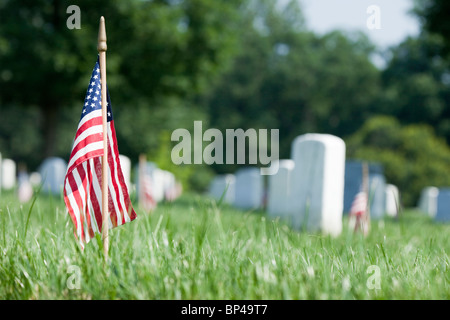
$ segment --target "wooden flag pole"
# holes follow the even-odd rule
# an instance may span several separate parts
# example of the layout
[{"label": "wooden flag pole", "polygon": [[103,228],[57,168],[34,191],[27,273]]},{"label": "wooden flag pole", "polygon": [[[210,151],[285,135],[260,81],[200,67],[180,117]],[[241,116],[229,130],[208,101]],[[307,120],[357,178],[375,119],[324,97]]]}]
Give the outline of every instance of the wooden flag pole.
[{"label": "wooden flag pole", "polygon": [[102,111],[103,133],[103,140],[104,152],[102,160],[102,236],[105,261],[108,257],[109,245],[108,233],[109,227],[108,192],[108,146],[107,123],[107,102],[106,69],[106,49],[107,51],[105,20],[103,16],[100,19],[98,38],[98,48],[100,65],[101,83],[101,99]]}]

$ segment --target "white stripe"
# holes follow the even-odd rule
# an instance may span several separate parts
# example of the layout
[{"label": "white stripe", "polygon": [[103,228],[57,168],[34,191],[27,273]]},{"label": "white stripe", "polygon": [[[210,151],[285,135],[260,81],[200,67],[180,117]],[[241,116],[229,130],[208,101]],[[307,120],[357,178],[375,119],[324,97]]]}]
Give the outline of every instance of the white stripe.
[{"label": "white stripe", "polygon": [[102,115],[102,111],[103,110],[99,109],[91,112],[87,115],[83,117],[80,121],[78,125],[78,129],[79,128],[85,123],[93,119],[93,118],[100,117],[101,119]]},{"label": "white stripe", "polygon": [[100,142],[95,142],[87,145],[87,146],[82,149],[79,150],[70,160],[68,167],[69,168],[73,165],[78,158],[82,157],[88,153],[91,152],[98,150],[103,150],[103,141],[98,141]]},{"label": "white stripe", "polygon": [[[102,196],[101,185],[101,181],[99,181],[97,176],[95,172],[95,168],[94,163],[92,163],[93,173],[92,172],[93,179],[92,183],[94,190],[95,195],[97,199],[98,205],[99,203],[100,212],[103,213],[102,202]],[[111,229],[112,227],[112,223],[110,219],[109,218],[108,228]],[[103,157],[99,157],[100,159]]]},{"label": "white stripe", "polygon": [[[93,230],[94,228],[94,232],[101,233],[100,230],[99,226],[96,219],[95,212],[93,207],[91,197],[90,190],[89,188],[88,197],[88,201],[89,209],[92,214],[93,219],[94,223]],[[89,181],[93,186],[93,182],[95,178],[95,174],[94,159],[88,159],[89,162],[91,170],[88,173],[87,166],[87,161],[83,163],[83,167],[84,165],[89,178],[89,173],[92,175],[92,182],[91,180]],[[95,194],[95,189],[94,192]],[[95,225],[95,229],[94,227]]]},{"label": "white stripe", "polygon": [[81,233],[81,228],[80,213],[78,209],[78,206],[75,199],[74,200],[73,192],[70,186],[68,179],[66,179],[65,190],[66,188],[66,194],[75,217],[76,223],[76,233],[78,238],[80,242],[82,242]]},{"label": "white stripe", "polygon": [[87,129],[83,131],[83,133],[78,136],[73,145],[72,151],[73,150],[74,150],[78,144],[89,136],[91,135],[103,133],[103,129],[102,125],[94,125],[96,126],[92,126]]},{"label": "white stripe", "polygon": [[[108,186],[109,192],[108,197],[111,196],[114,206],[114,211],[116,215],[117,221],[117,225],[121,225],[122,224],[121,222],[122,218],[120,213],[117,201],[117,199],[114,187],[113,187],[111,179],[108,179]],[[108,176],[112,178],[111,171],[108,165]]]}]

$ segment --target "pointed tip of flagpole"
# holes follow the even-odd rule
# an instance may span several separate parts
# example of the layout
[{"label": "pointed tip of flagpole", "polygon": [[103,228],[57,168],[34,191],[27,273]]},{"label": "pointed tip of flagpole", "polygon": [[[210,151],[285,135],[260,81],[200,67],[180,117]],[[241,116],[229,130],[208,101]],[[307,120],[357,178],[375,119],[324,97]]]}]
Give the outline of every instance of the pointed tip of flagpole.
[{"label": "pointed tip of flagpole", "polygon": [[107,41],[105,24],[105,20],[103,16],[101,16],[99,25],[98,40],[98,46],[97,48],[99,52],[107,51],[107,46],[106,41]]}]

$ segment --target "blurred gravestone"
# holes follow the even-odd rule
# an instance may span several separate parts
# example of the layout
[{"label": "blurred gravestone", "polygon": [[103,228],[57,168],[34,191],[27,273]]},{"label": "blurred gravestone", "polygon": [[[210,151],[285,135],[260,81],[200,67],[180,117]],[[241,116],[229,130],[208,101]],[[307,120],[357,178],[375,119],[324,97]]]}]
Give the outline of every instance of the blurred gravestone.
[{"label": "blurred gravestone", "polygon": [[18,176],[18,191],[17,189],[19,202],[23,203],[27,202],[32,198],[33,192],[32,184],[31,184],[28,173],[25,171],[20,170]]},{"label": "blurred gravestone", "polygon": [[[144,170],[144,174],[148,177],[151,187],[150,193],[154,201],[160,202],[164,200],[164,180],[165,174],[164,176],[163,170],[159,169],[155,163],[151,162],[146,162]],[[138,165],[135,170],[136,174],[135,175],[136,190],[138,195],[140,194],[139,167]]]},{"label": "blurred gravestone", "polygon": [[398,188],[394,185],[390,184],[387,184],[385,190],[385,204],[386,202],[385,210],[387,215],[391,217],[396,217],[398,214],[398,210],[400,206],[400,201]]},{"label": "blurred gravestone", "polygon": [[287,159],[289,160],[278,160],[278,173],[268,176],[268,184],[267,207],[267,211],[270,217],[277,217],[289,219],[289,206],[291,186],[291,178],[292,174],[295,164],[293,160]]},{"label": "blurred gravestone", "polygon": [[164,179],[165,181],[165,176],[164,171],[158,168],[154,168],[152,172],[152,178],[154,190],[155,198],[156,201],[159,202],[163,201],[165,196],[164,193],[164,188],[165,184]]},{"label": "blurred gravestone", "polygon": [[450,188],[440,188],[439,191],[437,198],[437,209],[435,219],[435,221],[442,222],[450,222]]},{"label": "blurred gravestone", "polygon": [[296,138],[292,144],[292,158],[296,164],[292,172],[291,193],[288,210],[292,215],[292,223],[294,228],[315,231],[320,230],[325,233],[335,236],[340,234],[342,230],[343,198],[344,194],[345,148],[345,142],[338,137],[327,134],[306,134]]},{"label": "blurred gravestone", "polygon": [[30,175],[29,179],[32,186],[37,187],[41,184],[42,179],[40,173],[38,172],[32,172]]},{"label": "blurred gravestone", "polygon": [[50,193],[54,195],[58,195],[62,193],[66,171],[67,171],[67,163],[63,159],[56,157],[52,157],[44,160],[39,168],[39,172],[41,176],[42,182],[42,193]]},{"label": "blurred gravestone", "polygon": [[168,201],[172,201],[175,200],[176,182],[175,176],[173,173],[166,170],[163,170],[163,185],[164,199]]},{"label": "blurred gravestone", "polygon": [[[376,163],[368,163],[369,175],[369,194],[370,214],[372,219],[378,219],[384,216],[386,208],[385,192],[386,182],[383,173],[383,169],[381,165]],[[361,191],[362,181],[362,173],[363,161],[347,161],[345,165],[345,178],[344,201],[344,212],[349,213],[353,201],[357,193]]]},{"label": "blurred gravestone", "polygon": [[2,163],[1,164],[1,172],[2,170],[1,179],[1,185],[3,189],[8,190],[14,188],[16,185],[16,164],[13,160],[9,159],[3,159]]},{"label": "blurred gravestone", "polygon": [[119,155],[119,159],[125,183],[127,187],[129,194],[131,191],[131,161],[127,156],[123,155]]},{"label": "blurred gravestone", "polygon": [[427,187],[422,190],[419,202],[419,208],[422,212],[427,214],[428,215],[433,218],[436,216],[437,208],[437,202],[439,191],[440,190],[436,187],[431,186]]},{"label": "blurred gravestone", "polygon": [[244,209],[256,209],[262,206],[264,188],[263,185],[263,179],[260,173],[260,169],[255,167],[256,168],[244,168],[240,169],[236,172],[235,179],[235,198],[234,205],[239,208]]},{"label": "blurred gravestone", "polygon": [[[362,176],[363,161],[350,160],[346,161],[345,168],[345,178],[344,201],[344,212],[347,213],[349,212],[356,194],[361,191],[363,177]],[[369,163],[368,165],[369,175],[383,174],[383,169],[381,165],[377,163]]]},{"label": "blurred gravestone", "polygon": [[383,174],[376,173],[374,174],[369,174],[369,193],[370,215],[371,219],[381,219],[385,214],[385,208],[386,210],[385,203],[385,195],[386,183],[385,178]]},{"label": "blurred gravestone", "polygon": [[220,200],[223,194],[223,203],[233,204],[235,195],[235,176],[232,174],[227,174],[225,175],[219,175],[215,177],[211,182],[209,188],[209,192],[210,196],[216,200]]}]

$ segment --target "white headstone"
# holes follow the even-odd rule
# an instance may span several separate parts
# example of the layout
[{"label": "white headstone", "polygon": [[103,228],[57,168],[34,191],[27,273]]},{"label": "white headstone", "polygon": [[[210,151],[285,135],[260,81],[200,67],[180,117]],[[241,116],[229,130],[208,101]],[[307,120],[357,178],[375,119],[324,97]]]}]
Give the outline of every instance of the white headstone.
[{"label": "white headstone", "polygon": [[32,172],[30,175],[29,179],[32,186],[39,186],[42,180],[42,178],[39,172]]},{"label": "white headstone", "polygon": [[131,161],[127,156],[123,155],[119,155],[120,166],[121,166],[124,179],[126,185],[129,193],[130,191],[131,193]]},{"label": "white headstone", "polygon": [[2,174],[1,179],[2,177],[1,184],[2,188],[8,190],[14,188],[16,185],[16,164],[13,160],[9,159],[3,159],[1,165]]},{"label": "white headstone", "polygon": [[152,172],[152,179],[153,183],[154,197],[157,202],[160,202],[164,200],[164,196],[165,176],[164,171],[158,168],[154,168]]},{"label": "white headstone", "polygon": [[32,197],[33,193],[33,189],[27,173],[23,171],[20,171],[18,175],[18,198],[21,203],[24,203],[29,201]]},{"label": "white headstone", "polygon": [[267,207],[267,211],[269,216],[274,217],[286,218],[289,214],[289,208],[288,204],[290,200],[292,171],[293,172],[295,165],[294,161],[289,159],[290,160],[278,160],[278,173],[268,176],[268,184]]},{"label": "white headstone", "polygon": [[67,162],[61,158],[55,157],[52,157],[45,159],[39,168],[39,172],[43,181],[42,190],[43,193],[50,193],[56,195],[62,194],[64,185],[64,180],[67,169]]},{"label": "white headstone", "polygon": [[387,184],[385,190],[385,204],[386,202],[385,210],[387,215],[391,217],[396,217],[398,214],[398,209],[400,206],[400,201],[398,188],[394,185],[390,184]]},{"label": "white headstone", "polygon": [[233,204],[235,195],[235,176],[232,174],[227,174],[225,175],[219,175],[215,177],[210,184],[209,190],[209,194],[216,200],[220,200],[223,194],[223,203]]},{"label": "white headstone", "polygon": [[441,188],[440,187],[439,192],[437,199],[437,208],[435,217],[435,221],[442,222],[450,222],[450,188]]},{"label": "white headstone", "polygon": [[261,207],[262,205],[264,188],[263,183],[263,179],[260,173],[260,169],[255,167],[248,167],[246,168],[242,168],[237,171],[235,175],[235,199],[234,204],[237,208],[246,209],[256,209]]},{"label": "white headstone", "polygon": [[436,216],[437,210],[437,200],[439,193],[439,189],[436,187],[431,186],[424,188],[421,193],[421,196],[419,202],[419,209],[433,218]]},{"label": "white headstone", "polygon": [[163,170],[164,179],[162,180],[164,181],[163,185],[164,195],[164,199],[168,201],[172,201],[175,200],[176,185],[176,181],[175,176],[173,173],[165,170]]},{"label": "white headstone", "polygon": [[342,231],[343,200],[344,192],[345,150],[345,142],[338,137],[327,134],[306,134],[296,138],[292,144],[292,158],[296,164],[292,174],[291,200],[289,202],[289,210],[292,216],[292,223],[294,228],[315,231],[320,230],[325,233],[335,236],[339,235]]}]

